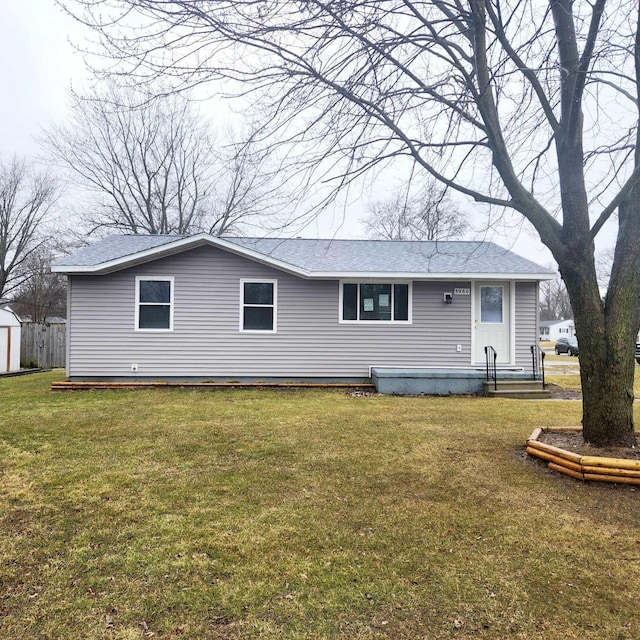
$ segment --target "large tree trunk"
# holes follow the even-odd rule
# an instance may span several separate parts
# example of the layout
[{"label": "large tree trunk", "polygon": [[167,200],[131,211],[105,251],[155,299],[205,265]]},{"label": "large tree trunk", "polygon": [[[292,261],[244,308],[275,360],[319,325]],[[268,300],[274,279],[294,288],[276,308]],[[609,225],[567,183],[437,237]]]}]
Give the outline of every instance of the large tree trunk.
[{"label": "large tree trunk", "polygon": [[[620,313],[611,318],[603,326],[592,318],[580,317],[588,315],[583,311],[576,314],[576,327],[580,348],[580,366],[583,397],[583,436],[585,441],[600,446],[635,446],[635,440],[633,415],[634,351],[635,337],[630,329],[629,314],[623,309]],[[585,332],[585,324],[588,328]]]},{"label": "large tree trunk", "polygon": [[[595,300],[593,295],[588,296],[577,281],[576,266],[569,266],[562,270],[575,312],[574,318],[580,350],[580,368],[583,397],[583,434],[585,441],[601,446],[630,446],[635,445],[633,415],[633,402],[635,326],[634,311],[627,305],[617,305],[616,313],[607,313],[603,304]],[[637,288],[634,296],[637,302]]]},{"label": "large tree trunk", "polygon": [[635,446],[633,413],[635,360],[634,355],[635,342],[640,326],[639,304],[640,280],[640,189],[635,188],[619,209],[619,228],[613,267],[606,299],[601,298],[594,267],[592,246],[573,246],[560,264],[560,269],[571,300],[580,352],[580,366],[583,397],[583,434],[585,441],[600,446]]}]

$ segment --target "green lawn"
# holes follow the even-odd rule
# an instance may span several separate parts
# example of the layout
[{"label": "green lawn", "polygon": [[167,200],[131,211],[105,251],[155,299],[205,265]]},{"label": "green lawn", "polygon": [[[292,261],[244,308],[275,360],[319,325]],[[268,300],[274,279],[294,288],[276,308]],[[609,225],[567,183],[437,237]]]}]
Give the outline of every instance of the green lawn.
[{"label": "green lawn", "polygon": [[0,638],[50,639],[393,638],[634,639],[640,637],[640,524],[639,493],[627,486],[586,485],[552,473],[522,455],[525,439],[536,425],[579,425],[581,404],[462,398],[353,397],[344,391],[221,391],[175,390],[51,393],[48,385],[59,373],[0,379]]},{"label": "green lawn", "polygon": [[[576,361],[575,372],[560,374],[556,373],[556,369],[552,366],[546,366],[546,381],[550,383],[570,389],[581,390],[581,383],[579,371],[579,365]],[[635,398],[640,398],[640,365],[635,364],[634,394]],[[556,358],[562,358],[566,356],[553,356]]]}]

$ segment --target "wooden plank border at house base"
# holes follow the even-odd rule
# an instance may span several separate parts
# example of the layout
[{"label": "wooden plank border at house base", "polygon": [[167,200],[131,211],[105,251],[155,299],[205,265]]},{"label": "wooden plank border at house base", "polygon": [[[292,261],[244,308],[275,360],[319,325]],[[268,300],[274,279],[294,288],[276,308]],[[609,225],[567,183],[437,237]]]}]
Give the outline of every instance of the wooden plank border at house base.
[{"label": "wooden plank border at house base", "polygon": [[526,452],[530,455],[547,461],[549,468],[579,480],[631,484],[640,485],[640,460],[580,455],[539,441],[540,436],[546,431],[566,431],[581,432],[581,427],[558,427],[552,429],[538,428],[533,431],[527,441]]},{"label": "wooden plank border at house base", "polygon": [[316,383],[294,382],[185,382],[175,381],[113,382],[69,381],[53,381],[50,386],[52,391],[104,390],[132,389],[175,388],[192,388],[215,389],[228,388],[237,389],[260,388],[342,388],[367,391],[375,391],[375,386],[370,383]]}]

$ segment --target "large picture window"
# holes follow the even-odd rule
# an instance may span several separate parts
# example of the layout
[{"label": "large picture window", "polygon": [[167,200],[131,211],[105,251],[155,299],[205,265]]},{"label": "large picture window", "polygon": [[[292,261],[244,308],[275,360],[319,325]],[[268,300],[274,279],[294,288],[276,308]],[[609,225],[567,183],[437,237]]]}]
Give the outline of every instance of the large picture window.
[{"label": "large picture window", "polygon": [[140,330],[172,330],[173,326],[173,278],[136,277],[136,318],[135,329]]},{"label": "large picture window", "polygon": [[266,280],[256,281],[242,280],[241,285],[241,331],[250,332],[276,332],[276,314],[277,280]]},{"label": "large picture window", "polygon": [[410,294],[411,288],[409,283],[346,283],[342,284],[342,299],[341,322],[410,322]]}]

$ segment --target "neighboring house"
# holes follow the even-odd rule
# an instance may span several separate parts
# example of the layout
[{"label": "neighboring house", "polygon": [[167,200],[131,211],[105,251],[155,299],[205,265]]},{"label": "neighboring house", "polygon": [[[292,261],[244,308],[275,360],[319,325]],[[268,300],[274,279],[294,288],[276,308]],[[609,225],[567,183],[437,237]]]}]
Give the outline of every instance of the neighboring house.
[{"label": "neighboring house", "polygon": [[540,341],[556,341],[561,337],[573,337],[575,334],[575,328],[574,321],[571,319],[563,320],[541,321],[539,322],[540,332]]},{"label": "neighboring house", "polygon": [[53,271],[68,274],[68,314],[67,375],[71,381],[173,380],[368,381],[375,367],[423,368],[475,371],[484,367],[486,344],[496,348],[498,365],[515,369],[531,367],[531,346],[538,343],[538,282],[554,277],[554,273],[492,243],[285,239],[219,238],[203,234],[195,236],[113,236],[56,262]]},{"label": "neighboring house", "polygon": [[20,318],[8,307],[4,307],[0,309],[0,373],[16,372],[20,370],[21,324]]}]

